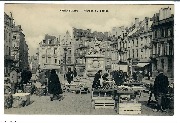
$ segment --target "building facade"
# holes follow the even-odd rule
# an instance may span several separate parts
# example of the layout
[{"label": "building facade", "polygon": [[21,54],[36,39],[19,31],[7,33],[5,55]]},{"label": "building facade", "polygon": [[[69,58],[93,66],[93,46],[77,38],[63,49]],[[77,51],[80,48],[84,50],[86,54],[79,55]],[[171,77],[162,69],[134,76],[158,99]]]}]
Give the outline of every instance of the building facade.
[{"label": "building facade", "polygon": [[25,37],[24,33],[21,31],[23,31],[21,27],[21,25],[17,25],[16,27],[14,24],[14,28],[12,30],[12,44],[11,55],[13,58],[15,63],[14,65],[15,67],[20,69],[21,70],[26,69],[28,66],[28,45],[26,44]]},{"label": "building facade", "polygon": [[151,58],[152,60],[152,73],[153,77],[157,75],[157,70],[159,69],[163,69],[165,74],[169,77],[173,78],[174,76],[174,15],[171,14],[171,8],[162,8],[159,12],[153,16],[153,23],[151,28],[152,28],[153,33],[152,42],[152,46],[153,46]]},{"label": "building facade", "polygon": [[4,70],[5,76],[8,76],[10,72],[10,69],[13,63],[13,58],[11,56],[11,52],[12,40],[11,36],[12,37],[13,21],[12,13],[10,13],[10,16],[5,13],[4,14]]},{"label": "building facade", "polygon": [[84,30],[85,29],[81,29],[73,28],[73,36],[75,43],[75,65],[77,72],[78,75],[81,76],[85,76],[86,62],[86,58],[85,58],[89,48],[89,44],[91,43],[93,36],[90,29]]},{"label": "building facade", "polygon": [[120,44],[121,54],[122,54],[120,59],[122,60],[120,61],[124,61],[128,63],[130,67],[132,67],[133,70],[131,71],[136,71],[140,70],[145,72],[147,75],[148,71],[151,71],[151,58],[150,60],[151,51],[152,47],[151,49],[152,32],[150,27],[152,22],[151,22],[150,18],[146,17],[145,17],[143,21],[139,21],[139,19],[137,18],[135,18],[135,22],[130,28],[126,29],[125,37],[123,37],[121,42]]},{"label": "building facade", "polygon": [[60,54],[61,56],[60,51],[60,44],[59,39],[54,36],[53,36],[46,34],[44,40],[39,43],[38,52],[39,68],[42,69],[56,69],[58,73],[59,71],[60,73],[60,67],[61,61]]},{"label": "building facade", "polygon": [[60,43],[60,47],[61,63],[61,72],[63,73],[67,72],[68,68],[71,68],[72,71],[74,68],[75,57],[74,56],[74,47],[75,43],[74,45],[74,40],[71,36],[69,32],[67,31],[65,35],[62,39]]},{"label": "building facade", "polygon": [[39,65],[38,62],[39,64],[38,60],[38,56],[36,55],[32,55],[34,56],[29,56],[29,60],[28,60],[29,62],[29,66],[32,73],[36,73],[37,69],[38,70]]}]

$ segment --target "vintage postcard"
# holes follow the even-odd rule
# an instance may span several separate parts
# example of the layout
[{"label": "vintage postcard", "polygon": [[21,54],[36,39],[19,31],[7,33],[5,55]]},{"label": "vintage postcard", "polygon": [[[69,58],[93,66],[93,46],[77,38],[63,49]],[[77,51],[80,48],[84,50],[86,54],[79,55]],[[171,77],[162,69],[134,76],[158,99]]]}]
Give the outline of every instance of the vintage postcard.
[{"label": "vintage postcard", "polygon": [[28,3],[5,3],[4,6],[4,114],[22,115],[111,115],[144,116],[174,116],[174,4],[72,4]]}]

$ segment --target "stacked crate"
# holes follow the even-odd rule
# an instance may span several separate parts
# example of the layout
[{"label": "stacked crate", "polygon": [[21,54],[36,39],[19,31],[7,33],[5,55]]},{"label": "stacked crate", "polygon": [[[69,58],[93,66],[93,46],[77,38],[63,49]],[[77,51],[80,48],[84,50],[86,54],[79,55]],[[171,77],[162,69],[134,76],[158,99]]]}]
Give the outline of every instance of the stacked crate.
[{"label": "stacked crate", "polygon": [[117,107],[118,107],[117,109],[117,113],[123,115],[134,115],[141,114],[141,103],[118,103]]},{"label": "stacked crate", "polygon": [[130,90],[125,90],[127,91],[120,91],[116,92],[119,94],[119,100],[117,106],[117,113],[123,115],[132,115],[132,114],[134,115],[141,114],[141,103],[138,103],[138,101],[135,94],[134,95],[134,91]]},{"label": "stacked crate", "polygon": [[77,89],[77,84],[73,83],[69,84],[69,83],[64,84],[66,85],[66,88],[67,92],[75,92]]},{"label": "stacked crate", "polygon": [[91,94],[92,98],[92,106],[96,109],[103,108],[114,109],[115,105],[115,100],[113,100],[113,95],[109,95],[107,94],[108,90],[104,91],[106,90],[92,90],[92,96]]}]

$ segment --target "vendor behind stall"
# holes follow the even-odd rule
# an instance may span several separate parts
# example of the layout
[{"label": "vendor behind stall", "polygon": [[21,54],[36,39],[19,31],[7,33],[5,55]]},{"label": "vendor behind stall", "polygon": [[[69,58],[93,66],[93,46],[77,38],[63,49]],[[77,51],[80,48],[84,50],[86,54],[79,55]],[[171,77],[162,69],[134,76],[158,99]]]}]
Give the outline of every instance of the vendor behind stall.
[{"label": "vendor behind stall", "polygon": [[100,79],[102,74],[102,70],[99,70],[95,75],[92,87],[93,88],[97,89],[98,88],[101,86],[100,83]]}]

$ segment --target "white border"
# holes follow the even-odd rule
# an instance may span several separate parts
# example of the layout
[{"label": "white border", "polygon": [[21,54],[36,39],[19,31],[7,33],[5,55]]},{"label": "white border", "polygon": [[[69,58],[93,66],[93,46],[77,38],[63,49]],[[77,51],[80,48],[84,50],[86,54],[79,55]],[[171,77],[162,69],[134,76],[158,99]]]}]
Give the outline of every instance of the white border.
[{"label": "white border", "polygon": [[[178,80],[178,70],[180,62],[179,60],[180,55],[177,55],[179,51],[178,50],[179,42],[180,34],[179,30],[180,26],[179,21],[180,23],[180,17],[178,16],[180,11],[180,4],[179,2],[167,1],[143,1],[139,2],[133,1],[111,1],[113,2],[105,1],[96,2],[94,1],[60,1],[56,2],[48,1],[29,1],[31,2],[23,1],[8,1],[6,2],[0,2],[0,35],[1,43],[0,47],[1,49],[0,58],[2,58],[0,62],[1,66],[0,76],[1,80],[0,85],[0,92],[1,96],[0,101],[0,109],[1,107],[0,114],[0,123],[10,123],[11,120],[14,123],[15,120],[16,122],[17,123],[25,123],[39,122],[43,123],[58,122],[73,122],[94,123],[98,122],[109,123],[118,123],[122,122],[129,123],[134,123],[139,122],[137,123],[142,123],[147,122],[145,123],[160,122],[169,122],[169,123],[173,122],[178,122],[179,110],[180,109],[179,104],[180,106],[179,97],[179,91],[180,83]],[[174,80],[175,78],[175,115],[173,116],[168,116],[164,117],[160,116],[122,116],[116,115],[118,116],[96,115],[89,115],[91,116],[86,115],[82,116],[83,115],[70,115],[29,115],[31,116],[25,115],[4,115],[3,98],[1,97],[5,97],[3,95],[4,66],[4,60],[3,62],[4,54],[3,50],[4,52],[3,46],[4,40],[3,36],[4,28],[3,26],[4,22],[3,20],[4,16],[4,3],[39,3],[68,4],[175,4],[175,41],[174,39],[175,45],[174,43],[175,51],[175,61],[174,59],[175,72],[174,70],[175,75]]]}]

